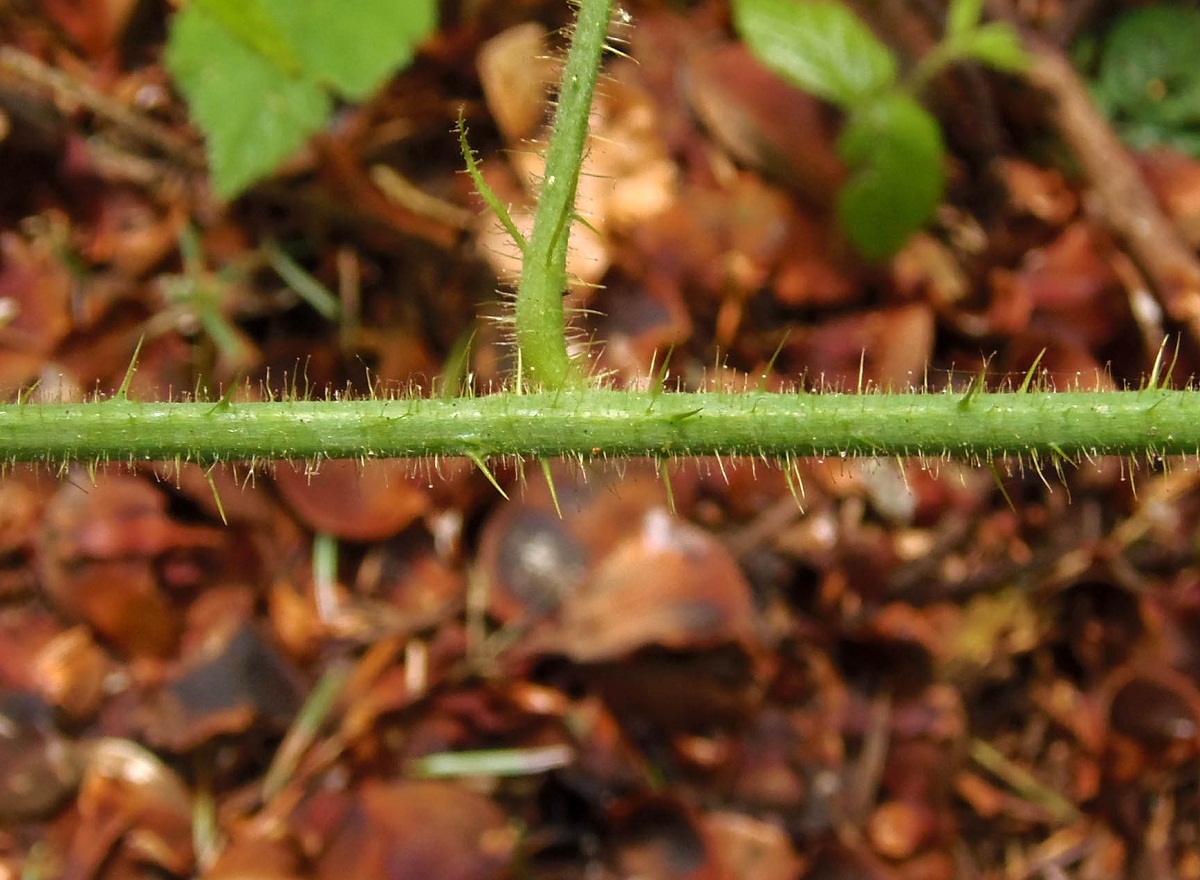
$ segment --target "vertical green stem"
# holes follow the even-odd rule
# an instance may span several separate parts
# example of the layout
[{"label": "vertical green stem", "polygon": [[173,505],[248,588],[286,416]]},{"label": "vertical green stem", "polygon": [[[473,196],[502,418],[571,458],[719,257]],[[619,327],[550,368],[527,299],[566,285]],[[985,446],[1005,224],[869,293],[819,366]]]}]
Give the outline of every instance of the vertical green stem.
[{"label": "vertical green stem", "polygon": [[515,311],[516,338],[523,371],[522,380],[534,387],[553,388],[579,384],[583,378],[567,353],[562,296],[567,284],[566,255],[579,174],[586,140],[591,104],[611,14],[612,0],[581,0],[571,47],[561,83],[556,114],[546,158],[545,172],[533,229],[524,258]]}]

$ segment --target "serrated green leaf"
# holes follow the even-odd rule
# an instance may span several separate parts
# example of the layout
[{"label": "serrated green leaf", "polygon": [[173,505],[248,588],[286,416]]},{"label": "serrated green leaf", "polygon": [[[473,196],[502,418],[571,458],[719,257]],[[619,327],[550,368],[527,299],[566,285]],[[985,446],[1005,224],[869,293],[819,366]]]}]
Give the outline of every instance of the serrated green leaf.
[{"label": "serrated green leaf", "polygon": [[306,77],[320,81],[350,100],[361,100],[377,89],[388,76],[413,61],[416,45],[433,31],[437,22],[437,0],[260,0],[297,50]]},{"label": "serrated green leaf", "polygon": [[193,5],[198,6],[219,22],[227,32],[292,76],[300,74],[301,64],[295,50],[281,30],[277,22],[258,0],[192,0]]},{"label": "serrated green leaf", "polygon": [[348,99],[361,99],[376,89],[390,73],[411,62],[417,43],[435,28],[437,0],[195,0],[174,18],[166,61],[207,141],[215,189],[227,199],[267,174],[325,124],[333,107],[329,89]]},{"label": "serrated green leaf", "polygon": [[315,82],[291,77],[264,56],[231,35],[221,22],[200,6],[192,3],[175,17],[165,59],[166,65],[189,104],[191,114],[205,134],[215,189],[222,198],[232,198],[254,181],[266,175],[324,125],[331,111],[330,97]]},{"label": "serrated green leaf", "polygon": [[885,258],[901,247],[910,235],[929,219],[940,200],[944,189],[944,146],[937,121],[910,96],[896,91],[878,97],[851,115],[837,145],[839,154],[853,169],[852,177],[839,193],[838,208],[839,220],[859,252],[871,259]]},{"label": "serrated green leaf", "polygon": [[735,0],[734,18],[739,34],[757,57],[769,67],[805,91],[848,108],[891,86],[896,79],[897,65],[894,56],[848,8],[838,2],[797,2],[793,0]]},{"label": "serrated green leaf", "polygon": [[958,37],[968,32],[979,24],[983,9],[983,0],[951,0],[947,15],[946,33],[948,38]]},{"label": "serrated green leaf", "polygon": [[961,58],[975,61],[1001,71],[1013,73],[1022,71],[1028,66],[1029,60],[1014,29],[1006,23],[994,22],[979,27],[963,35],[956,40]]}]

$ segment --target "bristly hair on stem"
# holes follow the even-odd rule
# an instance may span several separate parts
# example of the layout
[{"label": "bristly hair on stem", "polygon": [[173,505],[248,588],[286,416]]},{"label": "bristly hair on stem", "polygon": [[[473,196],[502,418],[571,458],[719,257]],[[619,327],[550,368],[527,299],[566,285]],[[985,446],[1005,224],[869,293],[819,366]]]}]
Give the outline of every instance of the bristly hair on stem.
[{"label": "bristly hair on stem", "polygon": [[567,286],[566,259],[571,227],[575,219],[575,198],[586,142],[592,102],[612,12],[613,0],[581,0],[567,61],[564,67],[532,233],[527,243],[515,306],[515,335],[524,374],[517,381],[533,389],[571,387],[583,384],[584,374],[568,353],[563,294]]},{"label": "bristly hair on stem", "polygon": [[[415,467],[435,467],[439,457],[462,456],[472,461],[500,488],[488,460],[539,459],[549,480],[548,458],[595,459],[617,463],[642,455],[667,465],[682,457],[715,456],[719,467],[732,457],[781,463],[797,498],[804,494],[793,465],[802,456],[914,457],[932,466],[951,456],[993,468],[994,475],[1028,466],[1041,477],[1045,461],[1057,471],[1108,454],[1159,465],[1159,456],[1200,456],[1200,393],[1168,389],[1174,365],[1164,345],[1143,388],[1126,392],[1050,391],[1039,378],[1040,354],[1015,391],[989,391],[980,372],[966,393],[874,392],[860,377],[860,394],[766,390],[766,379],[737,391],[682,392],[665,389],[666,363],[647,392],[621,391],[586,373],[569,356],[562,294],[567,284],[566,255],[592,100],[613,7],[611,0],[582,0],[561,90],[533,232],[527,240],[509,228],[525,259],[514,315],[518,376],[498,393],[473,397],[469,381],[464,396],[424,397],[413,387],[394,395],[374,385],[365,400],[327,391],[324,400],[310,400],[308,384],[277,395],[266,385],[265,402],[239,402],[230,389],[214,402],[143,403],[128,398],[136,357],[115,396],[103,403],[33,403],[30,388],[0,408],[0,468],[17,461],[80,462],[91,471],[104,462],[153,460],[203,463],[292,459],[315,463],[328,458],[413,458]],[[487,197],[463,134],[464,162]],[[494,197],[489,203],[502,219],[506,212]]]},{"label": "bristly hair on stem", "polygon": [[479,462],[490,458],[592,455],[616,459],[645,456],[661,459],[715,455],[785,460],[799,456],[915,456],[930,460],[953,457],[978,462],[1032,460],[1033,455],[1069,464],[1103,455],[1135,456],[1154,462],[1161,456],[1196,456],[1200,449],[1200,394],[1190,390],[973,392],[968,406],[954,393],[639,392],[585,387],[455,398],[381,397],[313,401],[296,399],[214,406],[211,402],[0,404],[4,462],[33,461],[182,460],[203,463],[237,460],[462,456]]}]

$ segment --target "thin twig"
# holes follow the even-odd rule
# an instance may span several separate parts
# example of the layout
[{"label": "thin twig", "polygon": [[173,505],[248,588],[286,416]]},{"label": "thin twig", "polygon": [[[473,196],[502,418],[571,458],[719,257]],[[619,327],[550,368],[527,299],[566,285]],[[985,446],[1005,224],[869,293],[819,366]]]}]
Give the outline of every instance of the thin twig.
[{"label": "thin twig", "polygon": [[1054,818],[1068,825],[1077,823],[1082,820],[1082,815],[1076,806],[1056,791],[1045,785],[1028,770],[1009,759],[989,743],[980,739],[972,739],[969,746],[971,758],[978,764],[1002,780],[1014,791],[1028,802],[1038,805]]},{"label": "thin twig", "polygon": [[1066,4],[1062,8],[1059,19],[1049,31],[1049,35],[1056,45],[1063,46],[1069,45],[1088,25],[1091,20],[1098,12],[1101,6],[1100,0],[1075,0],[1075,2]]},{"label": "thin twig", "polygon": [[1130,155],[1092,101],[1085,86],[1066,57],[1042,38],[1030,37],[1025,42],[1033,62],[1026,75],[1030,83],[1046,92],[1053,100],[1052,118],[1060,133],[1075,154],[1092,188],[1089,206],[1124,245],[1148,277],[1168,316],[1185,326],[1194,339],[1200,340],[1200,262],[1165,214],[1146,185]]},{"label": "thin twig", "polygon": [[53,94],[55,101],[64,104],[74,103],[84,107],[97,116],[105,119],[138,140],[194,168],[205,167],[203,155],[197,145],[177,133],[167,126],[150,119],[109,96],[87,83],[83,82],[29,54],[11,46],[0,46],[0,73],[26,84],[48,90]]},{"label": "thin twig", "polygon": [[369,174],[372,181],[389,199],[412,213],[430,218],[455,229],[466,230],[470,228],[475,214],[457,205],[426,193],[394,169],[386,165],[376,164],[370,168]]}]

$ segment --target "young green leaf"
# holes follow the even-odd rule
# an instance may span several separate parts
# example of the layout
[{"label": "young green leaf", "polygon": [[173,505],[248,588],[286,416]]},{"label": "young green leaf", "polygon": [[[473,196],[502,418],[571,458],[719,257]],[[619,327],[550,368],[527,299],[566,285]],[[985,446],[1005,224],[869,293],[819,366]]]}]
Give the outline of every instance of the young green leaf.
[{"label": "young green leaf", "polygon": [[198,6],[218,21],[227,33],[243,42],[248,48],[261,55],[288,74],[294,76],[301,72],[301,63],[291,43],[281,30],[276,20],[259,0],[192,0],[193,4]]},{"label": "young green leaf", "polygon": [[965,34],[976,27],[980,21],[983,9],[983,0],[952,0],[947,13],[946,36],[951,39]]},{"label": "young green leaf", "polygon": [[839,194],[838,205],[839,220],[857,248],[868,258],[883,258],[896,251],[912,233],[927,221],[940,201],[944,187],[943,159],[944,148],[938,122],[910,96],[895,91],[878,97],[852,114],[837,144],[839,154],[855,171]]},{"label": "young green leaf", "polygon": [[993,22],[968,31],[955,40],[958,55],[965,60],[972,60],[1001,71],[1013,73],[1019,72],[1028,66],[1029,58],[1021,46],[1018,35],[1011,26],[1003,22]]},{"label": "young green leaf", "polygon": [[1096,85],[1110,96],[1120,108],[1135,118],[1151,118],[1164,121],[1194,120],[1200,113],[1200,70],[1196,63],[1197,49],[1200,45],[1200,11],[1193,8],[1163,5],[1134,10],[1121,17],[1111,30],[1105,42]]},{"label": "young green leaf", "polygon": [[200,5],[191,4],[175,17],[166,57],[167,66],[187,101],[192,115],[206,137],[213,181],[218,196],[232,198],[253,182],[269,173],[326,122],[332,107],[328,94],[312,80],[292,77],[269,58],[249,47]]},{"label": "young green leaf", "polygon": [[435,29],[437,21],[437,0],[259,0],[270,12],[297,51],[306,77],[321,82],[345,98],[359,100],[368,97],[389,75],[411,63],[416,45]]},{"label": "young green leaf", "polygon": [[215,187],[221,197],[231,198],[268,173],[326,123],[332,108],[331,93],[353,100],[365,98],[395,70],[411,62],[416,45],[436,26],[437,0],[305,0],[260,0],[239,4],[226,0],[198,0],[179,13],[173,23],[165,61],[206,137]]},{"label": "young green leaf", "polygon": [[836,1],[796,2],[792,0],[734,0],[734,20],[739,33],[758,58],[775,71],[802,89],[847,109],[893,85],[897,74],[897,64],[894,56],[848,8]]}]

